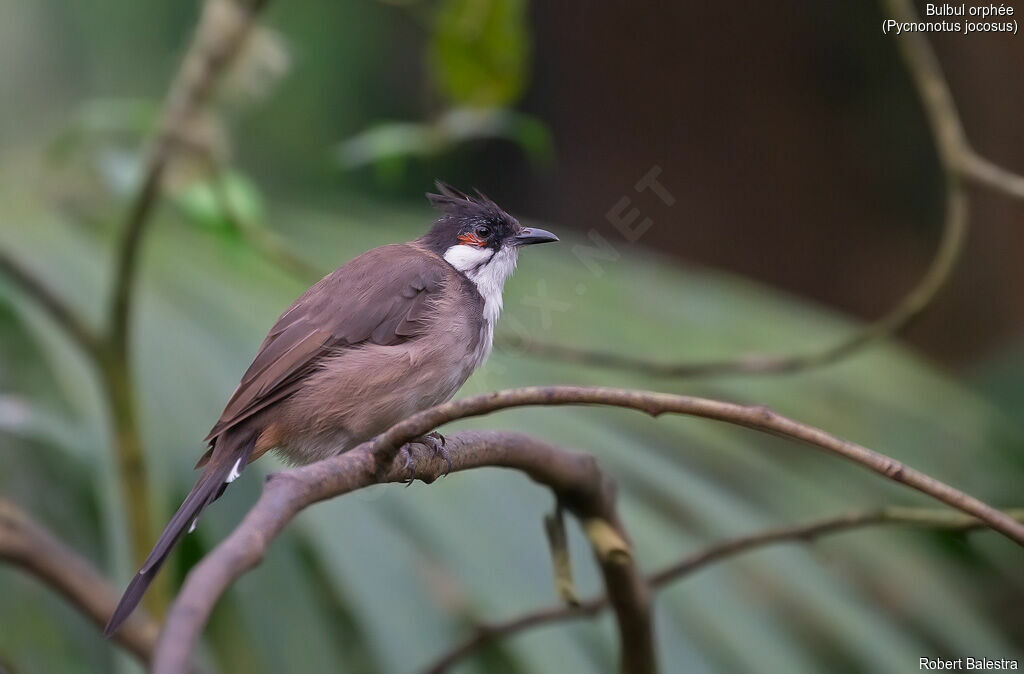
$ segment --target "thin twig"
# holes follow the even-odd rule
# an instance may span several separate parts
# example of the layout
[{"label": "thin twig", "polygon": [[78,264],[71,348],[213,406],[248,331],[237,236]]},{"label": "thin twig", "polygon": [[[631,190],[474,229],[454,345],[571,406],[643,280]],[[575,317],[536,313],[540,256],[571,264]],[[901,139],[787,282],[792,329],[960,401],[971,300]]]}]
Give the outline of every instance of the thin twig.
[{"label": "thin twig", "polygon": [[[261,497],[234,532],[193,568],[172,608],[159,641],[151,670],[156,674],[179,673],[186,669],[194,646],[215,602],[236,578],[260,562],[268,545],[301,510],[315,502],[374,484],[405,481],[408,470],[400,459],[379,470],[371,442],[363,445],[325,461],[269,476]],[[570,452],[517,432],[457,432],[446,437],[446,449],[454,472],[489,466],[518,469],[556,492],[562,505],[582,520],[600,519],[616,532],[619,541],[629,541],[615,510],[615,489],[589,454]],[[604,554],[595,546],[595,554],[620,627],[622,671],[628,674],[642,674],[656,670],[649,592],[631,555]],[[428,483],[449,471],[445,459],[435,452],[414,456],[417,476]]]},{"label": "thin twig", "polygon": [[997,165],[990,160],[977,154],[973,150],[968,154],[964,156],[961,169],[965,177],[980,185],[988,187],[1005,195],[1024,200],[1024,177]]},{"label": "thin twig", "polygon": [[[650,589],[657,591],[706,567],[750,551],[777,544],[791,542],[810,543],[821,537],[875,525],[903,525],[936,530],[961,532],[984,527],[976,518],[945,510],[891,507],[830,517],[798,525],[772,529],[720,541],[647,576]],[[608,606],[607,598],[602,595],[583,600],[577,607],[555,604],[502,621],[479,625],[472,635],[442,654],[423,670],[423,674],[441,674],[489,643],[538,626],[596,616]],[[1006,510],[1007,515],[1024,522],[1024,509]]]},{"label": "thin twig", "polygon": [[556,505],[553,512],[544,517],[544,527],[550,549],[556,594],[567,604],[574,605],[578,603],[578,597],[573,576],[563,509],[557,503],[556,494]]},{"label": "thin twig", "polygon": [[[18,566],[37,578],[45,585],[58,593],[100,628],[105,625],[117,604],[120,593],[91,563],[57,539],[11,502],[0,498],[0,558]],[[156,645],[159,627],[144,611],[136,611],[113,638],[122,646],[145,663],[149,661]]]},{"label": "thin twig", "polygon": [[[797,440],[816,449],[850,460],[890,480],[911,487],[976,518],[1024,546],[1024,525],[973,497],[882,454],[774,413],[770,409],[699,398],[644,391],[590,387],[536,387],[508,390],[461,399],[413,415],[382,434],[344,454],[272,476],[259,501],[235,531],[192,570],[170,612],[157,649],[154,672],[169,674],[182,671],[216,601],[233,581],[259,562],[267,545],[298,512],[316,502],[372,484],[403,478],[405,473],[396,457],[403,444],[451,421],[520,406],[601,405],[641,410],[653,416],[669,413],[707,418]],[[496,460],[525,460],[505,453],[494,456],[467,454],[452,459],[454,466],[503,465]],[[443,460],[435,459],[428,468],[430,479],[443,469]]]},{"label": "thin twig", "polygon": [[[975,151],[968,140],[956,108],[955,102],[936,55],[923,33],[908,31],[897,37],[897,44],[905,64],[914,81],[930,124],[940,156],[940,162],[947,173],[956,175],[1015,198],[1024,198],[1024,178],[995,164]],[[918,23],[919,17],[911,0],[884,0],[883,7],[901,22]]]},{"label": "thin twig", "polygon": [[0,249],[0,272],[47,313],[50,317],[86,354],[95,356],[100,350],[99,337],[65,301],[45,284],[42,279],[20,263],[7,251]]}]

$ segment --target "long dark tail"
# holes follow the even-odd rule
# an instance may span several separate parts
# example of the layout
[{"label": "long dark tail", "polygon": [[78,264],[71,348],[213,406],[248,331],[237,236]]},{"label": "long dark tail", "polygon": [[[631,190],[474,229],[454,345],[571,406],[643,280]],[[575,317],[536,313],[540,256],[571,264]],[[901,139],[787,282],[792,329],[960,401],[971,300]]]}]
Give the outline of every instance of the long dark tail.
[{"label": "long dark tail", "polygon": [[256,432],[226,434],[219,438],[200,478],[165,528],[143,565],[129,584],[104,630],[105,636],[110,637],[129,616],[138,604],[150,584],[176,543],[194,526],[203,510],[220,496],[228,484],[239,475],[246,465],[255,446]]}]

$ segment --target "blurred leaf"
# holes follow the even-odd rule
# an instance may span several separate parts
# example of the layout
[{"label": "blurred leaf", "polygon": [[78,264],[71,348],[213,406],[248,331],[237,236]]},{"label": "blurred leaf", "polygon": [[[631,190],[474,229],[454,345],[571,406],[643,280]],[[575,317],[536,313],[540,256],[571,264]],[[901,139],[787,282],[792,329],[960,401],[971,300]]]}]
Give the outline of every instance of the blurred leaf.
[{"label": "blurred leaf", "polygon": [[360,133],[345,141],[338,147],[337,156],[343,168],[352,169],[369,164],[380,164],[410,157],[428,158],[443,154],[464,143],[475,140],[504,139],[516,143],[537,164],[549,163],[553,156],[553,144],[547,126],[537,118],[508,109],[498,108],[460,107],[449,110],[434,123],[382,123]]},{"label": "blurred leaf", "polygon": [[435,126],[418,123],[391,122],[379,124],[343,142],[338,149],[338,159],[345,168],[350,169],[398,157],[412,156],[429,156],[439,153],[446,144]]},{"label": "blurred leaf", "polygon": [[430,48],[433,77],[442,93],[453,103],[480,106],[505,106],[516,102],[523,92],[528,71],[529,43],[526,21],[527,0],[441,0]]},{"label": "blurred leaf", "polygon": [[264,222],[265,216],[262,198],[256,185],[245,175],[235,169],[228,169],[220,172],[217,176],[200,180],[195,180],[174,192],[172,198],[189,222],[202,227],[215,229],[222,228],[230,228],[236,225],[260,225]]}]

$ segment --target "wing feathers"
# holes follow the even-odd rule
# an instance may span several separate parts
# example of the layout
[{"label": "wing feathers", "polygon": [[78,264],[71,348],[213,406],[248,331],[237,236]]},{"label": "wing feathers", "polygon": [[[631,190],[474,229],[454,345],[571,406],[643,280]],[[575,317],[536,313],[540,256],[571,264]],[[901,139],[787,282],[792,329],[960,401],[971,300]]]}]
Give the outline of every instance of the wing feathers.
[{"label": "wing feathers", "polygon": [[365,253],[325,277],[302,296],[283,314],[272,328],[221,417],[208,436],[207,441],[276,402],[291,395],[327,352],[369,343],[388,346],[401,343],[422,334],[429,320],[433,303],[444,283],[458,273],[439,257],[417,246],[402,244],[381,247]]}]

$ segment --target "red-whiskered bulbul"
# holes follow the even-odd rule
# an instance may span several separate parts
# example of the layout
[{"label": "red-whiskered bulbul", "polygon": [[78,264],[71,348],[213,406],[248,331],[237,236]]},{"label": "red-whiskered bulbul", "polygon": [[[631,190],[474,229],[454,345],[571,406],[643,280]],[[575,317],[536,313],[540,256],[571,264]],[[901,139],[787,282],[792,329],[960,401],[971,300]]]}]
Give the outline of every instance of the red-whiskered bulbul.
[{"label": "red-whiskered bulbul", "polygon": [[104,631],[109,637],[131,613],[176,542],[196,525],[199,516],[241,472],[245,466],[272,448],[294,463],[309,463],[353,448],[414,413],[449,400],[490,353],[494,327],[502,306],[503,285],[515,268],[520,246],[559,240],[547,230],[525,227],[479,192],[474,198],[438,181],[439,194],[426,195],[441,214],[428,232],[410,243],[382,246],[364,253],[321,279],[293,303],[275,323],[207,439],[210,447],[195,466],[204,470],[128,587]]}]

